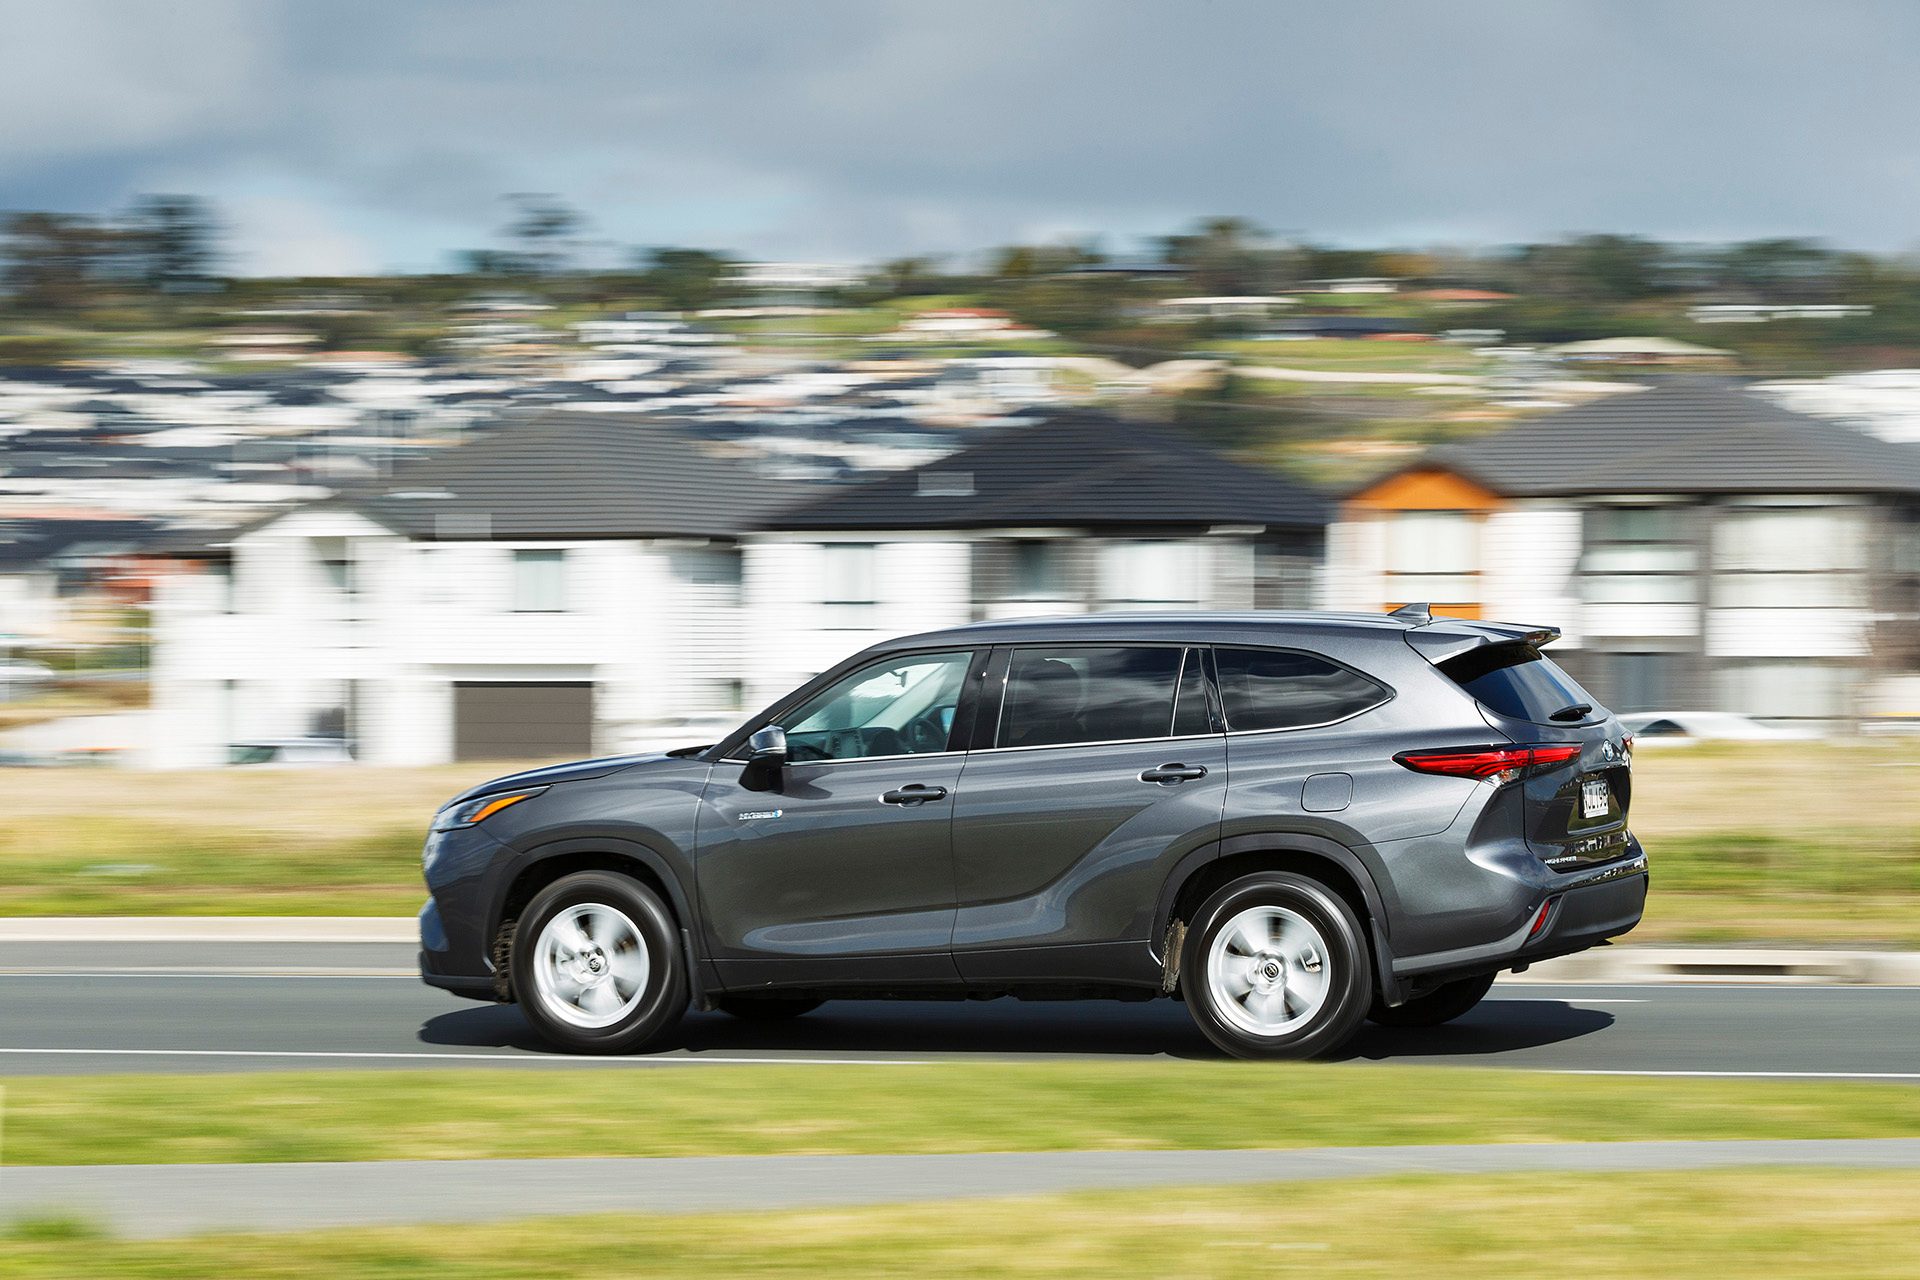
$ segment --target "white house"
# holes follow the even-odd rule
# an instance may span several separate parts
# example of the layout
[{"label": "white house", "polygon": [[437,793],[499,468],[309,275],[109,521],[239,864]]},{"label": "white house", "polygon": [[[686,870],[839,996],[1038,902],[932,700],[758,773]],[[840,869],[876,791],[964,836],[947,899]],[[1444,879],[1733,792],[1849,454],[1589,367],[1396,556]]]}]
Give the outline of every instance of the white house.
[{"label": "white house", "polygon": [[753,700],[762,703],[880,638],[983,619],[1121,609],[1240,609],[1310,605],[1328,510],[1321,498],[1279,476],[1228,460],[1179,433],[1088,412],[1062,412],[1034,424],[1004,427],[971,447],[932,463],[829,494],[771,517],[746,545],[745,592],[754,646],[750,664]]},{"label": "white house", "polygon": [[785,493],[671,429],[612,416],[555,414],[488,435],[403,469],[377,492],[297,508],[243,530],[231,540],[229,559],[167,583],[156,600],[154,660],[155,764],[177,767],[222,763],[236,744],[319,735],[345,737],[363,762],[416,765],[458,759],[589,755],[673,738],[742,710],[741,531]]},{"label": "white house", "polygon": [[1329,605],[1370,610],[1424,600],[1445,613],[1561,626],[1554,656],[1615,710],[1718,709],[1773,717],[1823,720],[1920,713],[1920,448],[1791,412],[1729,381],[1678,378],[1541,417],[1513,429],[1439,449],[1350,495],[1329,535]]}]

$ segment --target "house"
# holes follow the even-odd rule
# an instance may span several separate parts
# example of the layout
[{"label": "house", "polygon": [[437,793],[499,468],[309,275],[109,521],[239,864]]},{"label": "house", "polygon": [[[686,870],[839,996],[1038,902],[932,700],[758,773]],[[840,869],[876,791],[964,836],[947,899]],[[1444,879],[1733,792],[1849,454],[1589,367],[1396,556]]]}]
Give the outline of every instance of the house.
[{"label": "house", "polygon": [[1554,624],[1565,631],[1554,655],[1614,709],[1707,708],[1786,718],[1831,719],[1912,712],[1920,695],[1920,450],[1791,411],[1731,381],[1686,376],[1548,414],[1508,430],[1435,450],[1348,496],[1329,535],[1329,605],[1376,610],[1421,600],[1454,615]]},{"label": "house", "polygon": [[241,529],[207,558],[207,571],[165,580],[155,599],[153,678],[155,763],[175,767],[221,764],[234,743],[319,736],[346,738],[361,761],[403,765],[502,757],[581,756],[627,749],[675,726],[741,711],[740,535],[757,516],[792,496],[739,462],[712,455],[682,431],[629,417],[553,413],[508,426],[403,467],[378,489],[295,508]]},{"label": "house", "polygon": [[826,494],[766,520],[746,546],[745,588],[755,649],[751,666],[754,698],[762,702],[879,638],[975,620],[1120,609],[1236,609],[1303,606],[1311,603],[1329,509],[1319,496],[1277,475],[1226,459],[1178,432],[1090,412],[1068,411],[1035,422],[998,428],[972,445],[937,461]]}]

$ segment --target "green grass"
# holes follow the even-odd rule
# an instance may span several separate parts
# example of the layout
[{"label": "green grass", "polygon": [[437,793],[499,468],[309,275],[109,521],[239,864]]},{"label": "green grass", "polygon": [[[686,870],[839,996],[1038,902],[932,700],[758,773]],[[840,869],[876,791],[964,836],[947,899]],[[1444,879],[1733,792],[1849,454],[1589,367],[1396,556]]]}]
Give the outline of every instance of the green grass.
[{"label": "green grass", "polygon": [[1200,1187],[762,1214],[619,1216],[131,1242],[0,1236],[0,1270],[18,1277],[372,1276],[377,1277],[717,1277],[753,1274],[816,1277],[859,1275],[974,1276],[1311,1276],[1482,1280],[1491,1275],[1602,1275],[1693,1280],[1759,1275],[1809,1279],[1920,1276],[1920,1173],[1755,1170],[1681,1174],[1499,1175],[1468,1179],[1425,1176],[1271,1186]]},{"label": "green grass", "polygon": [[1920,1135],[1920,1090],[1885,1084],[1594,1077],[1554,1084],[1537,1074],[1458,1068],[1128,1061],[1124,1063],[965,1063],[851,1067],[793,1065],[635,1068],[527,1067],[525,1075],[476,1070],[29,1077],[7,1082],[4,1132],[6,1164],[198,1163],[619,1155],[919,1153],[1013,1150],[1241,1148],[1477,1142]]}]

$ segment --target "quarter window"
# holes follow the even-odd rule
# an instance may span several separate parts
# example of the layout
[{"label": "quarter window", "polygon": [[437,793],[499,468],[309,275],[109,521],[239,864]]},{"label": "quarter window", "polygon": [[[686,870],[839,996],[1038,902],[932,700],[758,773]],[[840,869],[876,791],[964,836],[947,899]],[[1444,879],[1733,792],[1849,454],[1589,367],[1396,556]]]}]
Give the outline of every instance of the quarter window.
[{"label": "quarter window", "polygon": [[1168,737],[1172,725],[1183,654],[1179,647],[1065,647],[1016,649],[1011,657],[997,746],[1021,747]]},{"label": "quarter window", "polygon": [[817,694],[785,717],[790,758],[795,761],[838,760],[947,751],[971,651],[893,657],[857,670]]},{"label": "quarter window", "polygon": [[1344,719],[1385,702],[1390,695],[1383,686],[1315,655],[1290,651],[1218,648],[1215,653],[1219,684],[1229,731],[1302,728]]}]

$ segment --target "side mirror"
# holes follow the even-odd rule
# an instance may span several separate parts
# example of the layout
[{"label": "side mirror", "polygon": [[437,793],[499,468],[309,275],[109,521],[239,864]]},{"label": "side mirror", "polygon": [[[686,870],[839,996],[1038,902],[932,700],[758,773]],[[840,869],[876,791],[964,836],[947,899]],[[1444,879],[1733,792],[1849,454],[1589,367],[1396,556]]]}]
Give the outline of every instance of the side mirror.
[{"label": "side mirror", "polygon": [[769,725],[758,730],[749,737],[747,745],[747,759],[751,763],[774,767],[784,766],[788,760],[788,747],[784,728],[777,725]]}]

